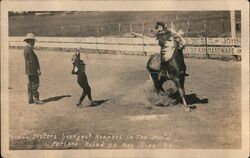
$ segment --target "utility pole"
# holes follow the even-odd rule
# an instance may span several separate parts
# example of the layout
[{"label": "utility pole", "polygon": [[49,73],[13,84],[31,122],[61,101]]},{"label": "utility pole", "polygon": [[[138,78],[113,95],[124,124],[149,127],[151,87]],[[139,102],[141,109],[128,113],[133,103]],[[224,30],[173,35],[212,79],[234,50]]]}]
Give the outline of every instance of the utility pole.
[{"label": "utility pole", "polygon": [[235,15],[235,11],[233,10],[230,11],[230,16],[231,30],[231,38],[236,38],[236,24]]},{"label": "utility pole", "polygon": [[[231,38],[234,38],[232,39],[236,38],[236,24],[235,11],[233,10],[230,11],[230,16],[231,30]],[[237,55],[233,55],[236,59],[236,61],[239,61],[239,56]],[[235,47],[233,46],[232,46],[233,48]]]}]

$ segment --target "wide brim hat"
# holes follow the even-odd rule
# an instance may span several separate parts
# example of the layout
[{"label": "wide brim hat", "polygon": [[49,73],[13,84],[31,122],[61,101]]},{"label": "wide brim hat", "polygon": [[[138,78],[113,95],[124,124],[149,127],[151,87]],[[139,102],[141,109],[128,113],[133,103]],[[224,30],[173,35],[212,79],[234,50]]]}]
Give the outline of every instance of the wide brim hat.
[{"label": "wide brim hat", "polygon": [[157,25],[162,27],[165,28],[167,27],[165,23],[161,21],[156,22],[156,25],[154,26],[158,26]]},{"label": "wide brim hat", "polygon": [[32,33],[27,33],[25,39],[24,37],[24,41],[31,40],[35,40],[38,41],[35,39],[35,35]]}]

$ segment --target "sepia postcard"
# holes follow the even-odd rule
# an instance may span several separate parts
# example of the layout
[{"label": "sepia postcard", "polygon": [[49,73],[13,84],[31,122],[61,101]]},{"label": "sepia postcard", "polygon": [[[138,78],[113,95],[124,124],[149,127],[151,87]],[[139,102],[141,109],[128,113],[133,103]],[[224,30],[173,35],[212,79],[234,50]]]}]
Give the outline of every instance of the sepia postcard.
[{"label": "sepia postcard", "polygon": [[21,1],[3,0],[1,6],[1,156],[5,158],[51,158],[60,157],[113,158],[215,158],[248,158],[249,154],[249,2],[245,0],[211,0],[201,1],[197,0],[137,1],[97,1],[63,0],[33,1],[25,0]]}]

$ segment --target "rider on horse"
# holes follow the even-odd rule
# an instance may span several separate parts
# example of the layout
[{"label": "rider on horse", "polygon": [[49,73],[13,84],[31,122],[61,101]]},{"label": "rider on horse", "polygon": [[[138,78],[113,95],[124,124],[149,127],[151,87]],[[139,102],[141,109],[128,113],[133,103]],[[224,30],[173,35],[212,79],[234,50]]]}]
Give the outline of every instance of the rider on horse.
[{"label": "rider on horse", "polygon": [[[170,77],[168,71],[167,72],[169,63],[168,62],[171,58],[173,54],[175,48],[179,49],[183,49],[184,48],[184,44],[183,39],[179,36],[173,33],[169,30],[168,30],[166,25],[162,22],[157,22],[155,26],[155,30],[153,32],[155,35],[158,41],[158,44],[161,48],[160,55],[161,53],[161,62],[160,67],[161,71],[159,74],[159,78],[162,76],[166,75],[168,78]],[[184,74],[186,76],[188,76],[185,71],[186,71],[186,66],[185,64],[183,54],[182,56],[180,72]],[[180,52],[182,52],[181,50]]]}]

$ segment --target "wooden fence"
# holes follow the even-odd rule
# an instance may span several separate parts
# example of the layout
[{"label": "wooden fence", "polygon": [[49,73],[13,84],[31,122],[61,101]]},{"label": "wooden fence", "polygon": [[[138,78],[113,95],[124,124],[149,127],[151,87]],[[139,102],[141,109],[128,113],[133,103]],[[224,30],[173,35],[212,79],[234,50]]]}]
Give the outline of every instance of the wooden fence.
[{"label": "wooden fence", "polygon": [[[160,48],[157,44],[156,38],[142,37],[144,38],[124,38],[102,37],[37,37],[36,47],[47,48],[76,48],[80,47],[84,49],[89,49],[98,50],[127,52],[131,52],[132,55],[134,51],[135,52],[145,54],[150,54],[159,52]],[[241,38],[214,38],[199,37],[195,38],[185,38],[186,42],[186,46],[183,53],[198,54],[204,54],[208,55],[212,54],[225,55],[234,55],[241,56]],[[22,47],[26,45],[23,41],[24,37],[9,37],[9,47]]]}]

